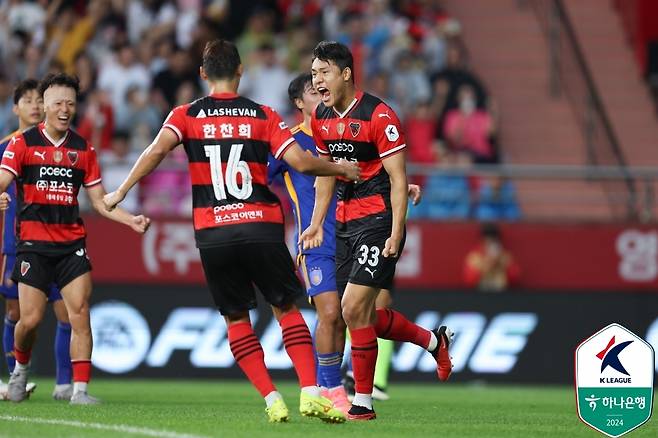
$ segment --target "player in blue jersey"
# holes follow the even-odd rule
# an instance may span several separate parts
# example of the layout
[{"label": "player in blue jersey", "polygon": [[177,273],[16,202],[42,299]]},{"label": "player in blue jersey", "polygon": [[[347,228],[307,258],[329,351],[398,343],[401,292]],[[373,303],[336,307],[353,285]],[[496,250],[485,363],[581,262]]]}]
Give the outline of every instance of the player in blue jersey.
[{"label": "player in blue jersey", "polygon": [[[14,182],[7,190],[11,198],[8,209],[3,212],[2,247],[2,259],[0,269],[0,293],[5,299],[5,313],[3,335],[3,348],[9,372],[13,371],[15,364],[15,360],[13,356],[14,344],[14,329],[17,322],[20,318],[17,284],[11,280],[16,254],[15,222],[16,218],[16,186]],[[53,304],[53,308],[58,321],[55,338],[56,378],[56,384],[52,395],[55,400],[70,400],[73,390],[71,383],[72,372],[70,356],[70,346],[71,330],[66,309],[59,291],[53,286],[49,294],[49,301]],[[3,139],[0,143],[0,156],[4,154],[7,146],[13,135],[23,131],[40,122],[44,117],[43,100],[38,91],[38,81],[31,79],[27,79],[18,84],[14,92],[14,105],[13,110],[19,120],[19,131],[11,134]],[[0,399],[6,400],[7,395],[7,385],[0,383]],[[30,394],[35,388],[34,383],[28,383],[27,390]]]},{"label": "player in blue jersey", "polygon": [[[336,264],[335,215],[327,215],[324,225],[324,241],[318,248],[303,250],[299,249],[297,261],[308,295],[316,309],[318,317],[315,333],[315,345],[318,362],[318,384],[326,390],[325,396],[332,400],[334,406],[344,412],[348,411],[351,405],[341,381],[341,368],[345,343],[346,326],[341,316],[340,298],[336,281]],[[299,235],[310,225],[315,201],[315,177],[297,172],[284,162],[270,157],[268,165],[268,178],[270,182],[281,175],[292,204],[296,227],[295,242],[299,248]],[[289,84],[288,93],[290,101],[303,114],[303,122],[292,129],[293,136],[303,150],[310,154],[317,155],[316,145],[312,137],[310,122],[312,112],[320,101],[320,95],[313,87],[311,73],[302,73]],[[414,204],[421,198],[420,188],[415,185],[409,185],[409,194]],[[329,211],[336,211],[336,199],[334,196],[329,207]],[[384,291],[383,297],[390,297],[388,291]],[[388,369],[388,364],[382,363],[381,367]]]}]

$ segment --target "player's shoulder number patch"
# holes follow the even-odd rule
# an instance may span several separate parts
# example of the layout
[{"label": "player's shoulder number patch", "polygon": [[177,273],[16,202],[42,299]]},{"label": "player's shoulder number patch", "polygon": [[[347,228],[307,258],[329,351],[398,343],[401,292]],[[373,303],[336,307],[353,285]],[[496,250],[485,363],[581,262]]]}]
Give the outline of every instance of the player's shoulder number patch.
[{"label": "player's shoulder number patch", "polygon": [[393,142],[399,139],[399,134],[398,130],[396,126],[392,124],[389,124],[385,129],[385,134],[389,141]]}]

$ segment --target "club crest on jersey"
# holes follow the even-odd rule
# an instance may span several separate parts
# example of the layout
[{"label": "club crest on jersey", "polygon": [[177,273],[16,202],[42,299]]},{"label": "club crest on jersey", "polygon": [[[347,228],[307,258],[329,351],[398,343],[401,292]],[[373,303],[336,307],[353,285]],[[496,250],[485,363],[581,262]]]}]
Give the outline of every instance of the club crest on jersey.
[{"label": "club crest on jersey", "polygon": [[340,136],[342,136],[345,131],[345,125],[343,122],[339,122],[336,127],[337,131]]},{"label": "club crest on jersey", "polygon": [[22,276],[25,276],[29,270],[31,266],[30,262],[22,261],[20,271]]},{"label": "club crest on jersey", "polygon": [[74,151],[68,151],[67,154],[68,159],[71,164],[71,165],[75,165],[77,163],[78,159],[78,152]]},{"label": "club crest on jersey", "polygon": [[360,123],[356,122],[351,122],[349,125],[351,132],[352,136],[355,137],[357,136],[360,130]]},{"label": "club crest on jersey", "polygon": [[53,158],[56,163],[60,163],[61,162],[63,158],[63,154],[62,151],[58,150],[55,150],[53,154]]},{"label": "club crest on jersey", "polygon": [[320,285],[323,279],[323,275],[322,270],[320,267],[313,267],[309,272],[309,278],[310,282],[313,286],[317,286]]}]

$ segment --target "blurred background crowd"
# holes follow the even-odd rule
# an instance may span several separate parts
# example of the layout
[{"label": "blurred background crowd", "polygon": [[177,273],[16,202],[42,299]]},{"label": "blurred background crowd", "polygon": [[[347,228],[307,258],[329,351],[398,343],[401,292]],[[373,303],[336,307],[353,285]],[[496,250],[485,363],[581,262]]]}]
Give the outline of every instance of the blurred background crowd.
[{"label": "blurred background crowd", "polygon": [[[29,77],[39,78],[55,70],[77,75],[82,86],[75,126],[100,152],[105,188],[111,191],[123,180],[136,158],[157,133],[164,118],[173,107],[193,100],[208,92],[197,74],[205,42],[220,36],[237,42],[245,69],[239,93],[274,108],[293,125],[300,120],[287,98],[288,82],[299,73],[310,68],[312,47],[323,38],[347,43],[354,55],[357,86],[385,100],[400,116],[406,128],[409,162],[424,165],[439,164],[455,172],[412,177],[425,189],[425,202],[410,211],[413,218],[450,219],[515,220],[521,216],[511,181],[496,177],[475,177],[459,172],[475,163],[497,163],[504,159],[497,134],[498,110],[493,97],[469,65],[468,49],[462,37],[462,24],[445,10],[442,0],[306,0],[236,1],[220,0],[32,0],[9,0],[0,3],[0,133],[7,134],[18,126],[12,111],[12,84]],[[129,210],[141,210],[150,215],[191,216],[191,196],[183,149],[179,147],[125,204]]]}]

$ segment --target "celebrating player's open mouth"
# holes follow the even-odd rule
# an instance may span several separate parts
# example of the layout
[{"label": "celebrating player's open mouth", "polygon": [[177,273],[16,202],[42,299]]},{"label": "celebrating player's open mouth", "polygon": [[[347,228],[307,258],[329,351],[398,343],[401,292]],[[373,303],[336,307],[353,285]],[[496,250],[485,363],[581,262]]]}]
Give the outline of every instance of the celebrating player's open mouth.
[{"label": "celebrating player's open mouth", "polygon": [[336,107],[337,110],[344,110],[342,102],[344,94],[345,72],[346,71],[331,61],[324,61],[317,58],[313,60],[311,71],[313,85],[321,96],[322,102],[328,107]]}]

